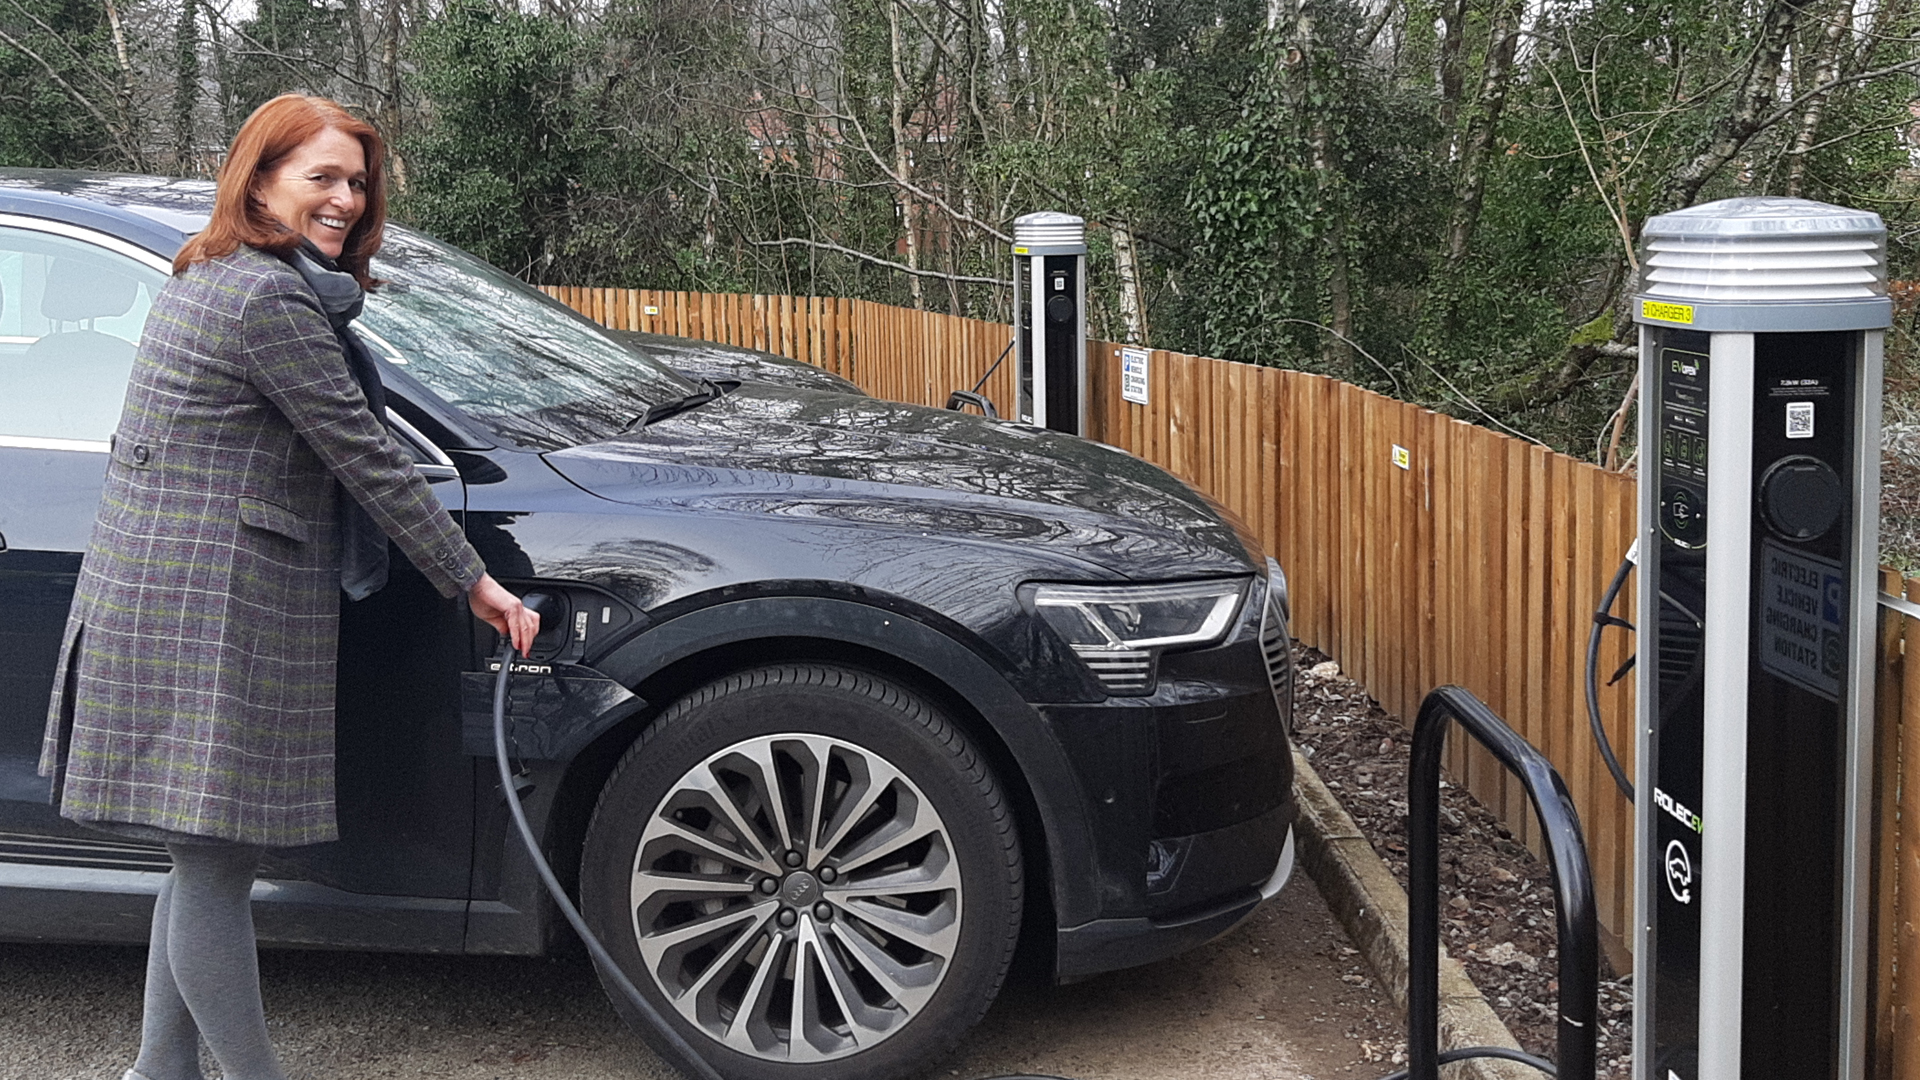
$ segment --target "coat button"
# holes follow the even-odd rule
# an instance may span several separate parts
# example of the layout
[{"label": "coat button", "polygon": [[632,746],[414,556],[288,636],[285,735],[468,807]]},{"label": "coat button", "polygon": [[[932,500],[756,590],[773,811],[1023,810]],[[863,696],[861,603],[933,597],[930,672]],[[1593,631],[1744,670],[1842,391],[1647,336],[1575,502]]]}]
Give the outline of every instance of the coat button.
[{"label": "coat button", "polygon": [[141,464],[147,464],[151,455],[148,447],[144,445],[138,445],[132,450],[132,455],[136,463]]}]

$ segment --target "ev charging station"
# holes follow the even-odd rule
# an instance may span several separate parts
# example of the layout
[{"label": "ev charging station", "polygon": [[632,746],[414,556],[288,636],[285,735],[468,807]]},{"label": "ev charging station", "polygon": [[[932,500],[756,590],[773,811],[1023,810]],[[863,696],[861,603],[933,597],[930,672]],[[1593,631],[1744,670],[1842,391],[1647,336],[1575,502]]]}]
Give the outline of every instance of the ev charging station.
[{"label": "ev charging station", "polygon": [[1075,435],[1085,434],[1087,427],[1088,387],[1085,305],[1086,246],[1084,218],[1064,213],[1040,212],[1020,216],[1014,223],[1014,320],[1018,356],[1016,416],[1023,422]]},{"label": "ev charging station", "polygon": [[1641,362],[1637,729],[1635,1080],[1860,1079],[1863,1069],[1882,355],[1892,310],[1886,292],[1885,229],[1878,215],[1795,198],[1730,198],[1653,218],[1643,230],[1642,292],[1635,299]]}]

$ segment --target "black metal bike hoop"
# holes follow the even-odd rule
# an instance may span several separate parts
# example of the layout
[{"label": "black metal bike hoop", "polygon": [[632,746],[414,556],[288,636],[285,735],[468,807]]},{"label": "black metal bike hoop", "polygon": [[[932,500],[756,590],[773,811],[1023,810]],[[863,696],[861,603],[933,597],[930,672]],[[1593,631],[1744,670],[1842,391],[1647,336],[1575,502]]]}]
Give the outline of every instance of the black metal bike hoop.
[{"label": "black metal bike hoop", "polygon": [[1555,893],[1559,992],[1555,1075],[1563,1080],[1591,1080],[1595,1076],[1599,969],[1596,907],[1590,867],[1577,812],[1563,780],[1542,753],[1525,741],[1471,692],[1457,686],[1441,686],[1425,697],[1415,723],[1408,780],[1409,896],[1408,1077],[1412,1080],[1438,1080],[1441,1054],[1439,1044],[1439,802],[1441,757],[1451,720],[1456,722],[1522,782],[1542,828]]}]

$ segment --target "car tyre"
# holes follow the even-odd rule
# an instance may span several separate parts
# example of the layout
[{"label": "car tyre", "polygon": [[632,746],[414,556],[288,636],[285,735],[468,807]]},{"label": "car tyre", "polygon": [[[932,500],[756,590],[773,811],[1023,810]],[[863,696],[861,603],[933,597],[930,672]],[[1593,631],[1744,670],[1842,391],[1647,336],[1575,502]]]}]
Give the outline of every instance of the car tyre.
[{"label": "car tyre", "polygon": [[[1023,884],[1018,836],[1003,788],[958,726],[927,700],[879,676],[830,665],[788,664],[737,672],[670,705],[629,749],[602,790],[585,842],[581,875],[582,913],[628,977],[698,1054],[731,1080],[876,1080],[922,1071],[980,1019],[1002,986],[1018,938]],[[617,1010],[662,1054],[676,1061],[668,1043],[602,975]]]}]

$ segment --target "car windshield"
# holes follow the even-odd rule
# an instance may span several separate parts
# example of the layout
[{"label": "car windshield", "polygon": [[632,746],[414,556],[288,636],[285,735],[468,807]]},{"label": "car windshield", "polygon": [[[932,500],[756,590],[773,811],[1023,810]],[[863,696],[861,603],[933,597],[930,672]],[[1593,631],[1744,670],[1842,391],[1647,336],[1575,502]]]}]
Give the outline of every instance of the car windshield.
[{"label": "car windshield", "polygon": [[640,351],[616,343],[595,324],[514,277],[452,247],[398,228],[390,228],[372,272],[388,283],[369,294],[360,322],[391,347],[387,354],[417,380],[506,439],[535,449],[552,450],[603,440],[621,432],[651,407],[695,392],[695,385]]}]

